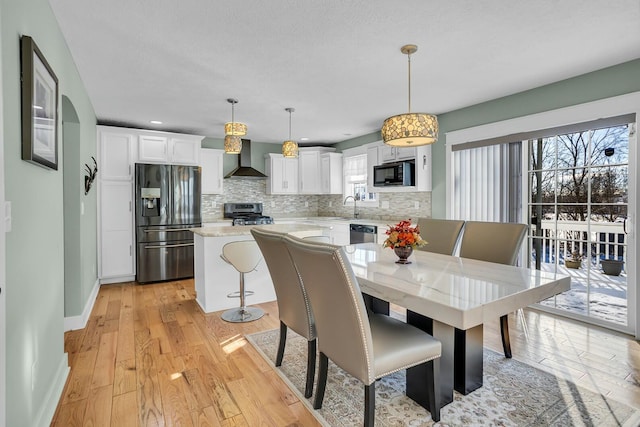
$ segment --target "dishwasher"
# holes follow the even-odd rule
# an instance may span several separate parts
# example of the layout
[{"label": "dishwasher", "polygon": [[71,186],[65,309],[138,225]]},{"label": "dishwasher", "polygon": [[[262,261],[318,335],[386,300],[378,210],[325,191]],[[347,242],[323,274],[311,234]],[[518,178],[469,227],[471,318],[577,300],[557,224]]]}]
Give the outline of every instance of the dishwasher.
[{"label": "dishwasher", "polygon": [[377,239],[377,226],[373,225],[354,224],[350,224],[350,244],[363,243],[369,243],[371,242],[376,243]]}]

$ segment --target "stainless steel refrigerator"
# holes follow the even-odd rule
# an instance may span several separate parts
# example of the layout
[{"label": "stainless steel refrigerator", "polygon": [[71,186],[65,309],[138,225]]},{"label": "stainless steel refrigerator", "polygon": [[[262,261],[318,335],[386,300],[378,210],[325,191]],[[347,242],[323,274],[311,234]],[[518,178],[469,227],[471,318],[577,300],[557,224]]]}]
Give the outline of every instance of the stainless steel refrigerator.
[{"label": "stainless steel refrigerator", "polygon": [[136,205],[136,280],[140,283],[162,281],[193,277],[194,273],[194,250],[193,233],[187,229],[201,226],[201,167],[194,166],[147,164],[135,164]]}]

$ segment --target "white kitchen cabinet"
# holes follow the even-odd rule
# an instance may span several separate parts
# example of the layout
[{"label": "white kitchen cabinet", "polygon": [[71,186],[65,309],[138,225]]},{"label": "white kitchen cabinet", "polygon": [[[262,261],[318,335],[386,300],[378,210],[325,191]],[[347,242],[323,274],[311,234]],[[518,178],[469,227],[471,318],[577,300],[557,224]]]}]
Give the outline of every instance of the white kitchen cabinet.
[{"label": "white kitchen cabinet", "polygon": [[320,156],[320,151],[304,151],[300,150],[298,155],[299,181],[299,194],[321,194],[321,189]]},{"label": "white kitchen cabinet", "polygon": [[343,190],[343,155],[340,153],[324,153],[320,155],[321,169],[321,178],[322,182],[321,189],[321,194],[342,194]]},{"label": "white kitchen cabinet", "polygon": [[174,137],[170,137],[169,142],[169,146],[170,162],[175,164],[188,165],[198,165],[200,162],[201,143],[202,139],[201,137],[196,138]]},{"label": "white kitchen cabinet", "polygon": [[133,172],[133,149],[135,142],[136,134],[106,128],[98,126],[98,157],[97,161],[98,165],[99,177],[106,180],[124,180],[128,181],[132,180]]},{"label": "white kitchen cabinet", "polygon": [[138,159],[140,163],[157,163],[168,164],[199,165],[200,148],[202,137],[175,137],[170,134],[140,134],[138,141]]},{"label": "white kitchen cabinet", "polygon": [[200,153],[202,194],[223,194],[223,160],[224,150],[218,149],[209,149],[203,148]]},{"label": "white kitchen cabinet", "polygon": [[417,147],[409,147],[403,148],[391,146],[384,144],[378,148],[378,162],[383,163],[392,162],[404,160],[412,160],[416,158],[416,151]]},{"label": "white kitchen cabinet", "polygon": [[99,231],[100,245],[99,277],[102,283],[108,282],[112,279],[119,278],[114,281],[121,281],[132,280],[135,275],[134,260],[133,207],[133,181],[106,181],[102,180],[99,187],[100,213]]},{"label": "white kitchen cabinet", "polygon": [[267,177],[266,194],[298,194],[298,159],[294,158],[285,158],[282,154],[270,153],[265,155],[265,169]]}]

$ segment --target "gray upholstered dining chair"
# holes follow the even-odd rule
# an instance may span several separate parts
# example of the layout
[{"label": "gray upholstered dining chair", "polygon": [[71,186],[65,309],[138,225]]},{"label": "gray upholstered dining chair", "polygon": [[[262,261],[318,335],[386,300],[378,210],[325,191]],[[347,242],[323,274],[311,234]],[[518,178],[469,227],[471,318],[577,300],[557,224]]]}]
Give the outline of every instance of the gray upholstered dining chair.
[{"label": "gray upholstered dining chair", "polygon": [[[516,223],[485,222],[467,221],[465,226],[460,248],[460,257],[473,259],[515,266],[521,245],[526,235],[528,225]],[[501,336],[505,357],[512,358],[508,326],[508,315],[503,315],[500,319]]]},{"label": "gray upholstered dining chair", "polygon": [[285,234],[272,231],[263,230],[253,228],[251,232],[262,253],[270,273],[276,294],[280,323],[280,329],[279,344],[275,364],[277,366],[281,366],[283,360],[288,327],[308,340],[307,373],[305,391],[305,397],[311,397],[314,382],[316,362],[316,334],[313,314],[306,293],[305,289],[283,240]]},{"label": "gray upholstered dining chair", "polygon": [[427,241],[427,245],[416,247],[420,250],[442,254],[453,255],[462,230],[464,225],[464,220],[450,220],[426,218],[418,218],[417,224],[422,238]]},{"label": "gray upholstered dining chair", "polygon": [[413,326],[385,315],[367,312],[358,282],[342,247],[323,243],[307,241],[287,235],[285,242],[305,286],[314,314],[320,355],[314,405],[315,410],[321,408],[327,381],[329,359],[345,371],[365,384],[364,426],[373,426],[375,418],[375,386],[376,380],[395,372],[423,364],[427,373],[424,380],[428,385],[428,408],[434,421],[438,421],[440,417],[439,376],[441,342]]}]

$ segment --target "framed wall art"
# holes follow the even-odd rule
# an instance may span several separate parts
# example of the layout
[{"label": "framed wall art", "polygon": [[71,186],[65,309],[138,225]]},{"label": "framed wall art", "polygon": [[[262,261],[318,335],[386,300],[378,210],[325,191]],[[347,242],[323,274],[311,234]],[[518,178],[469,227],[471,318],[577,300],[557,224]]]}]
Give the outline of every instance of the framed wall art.
[{"label": "framed wall art", "polygon": [[28,36],[21,36],[21,69],[22,85],[21,89],[22,113],[22,159],[47,168],[58,170],[58,79],[50,66],[32,38]]}]

